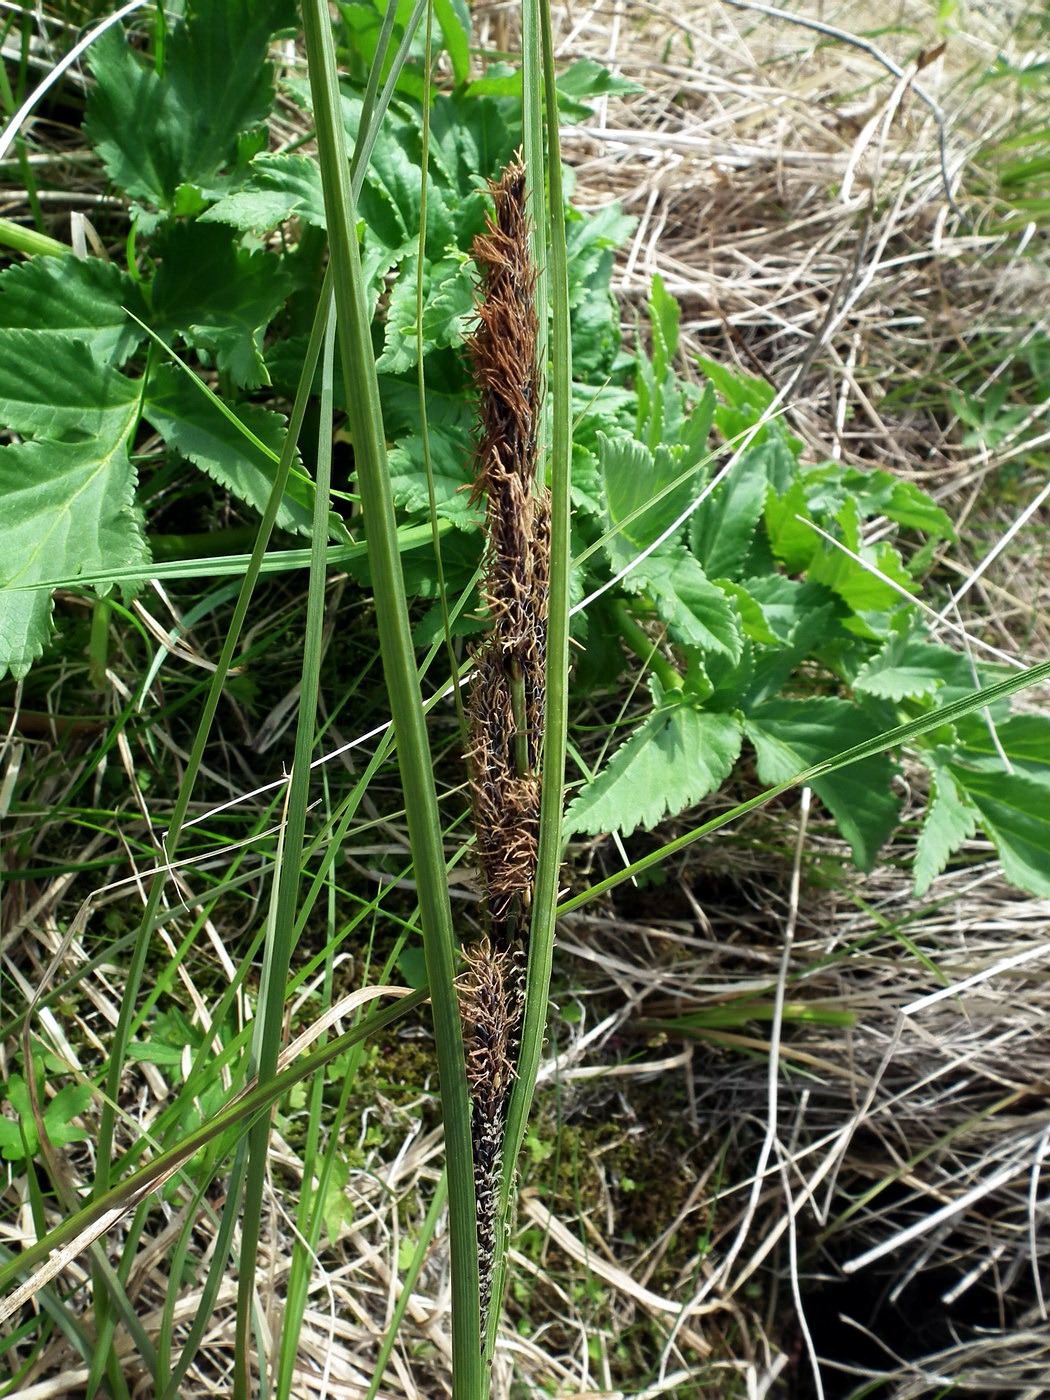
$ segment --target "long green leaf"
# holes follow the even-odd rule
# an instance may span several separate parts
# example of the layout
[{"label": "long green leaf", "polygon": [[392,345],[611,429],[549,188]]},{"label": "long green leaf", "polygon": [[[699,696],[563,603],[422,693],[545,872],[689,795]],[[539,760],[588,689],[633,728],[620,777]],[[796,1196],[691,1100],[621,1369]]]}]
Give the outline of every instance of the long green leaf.
[{"label": "long green leaf", "polygon": [[481,1354],[478,1269],[470,1116],[461,1027],[455,985],[456,955],[435,784],[410,631],[371,336],[370,308],[364,291],[357,237],[354,199],[349,182],[333,42],[327,7],[321,0],[308,0],[303,10],[338,317],[339,344],[373,579],[377,623],[395,730],[421,914],[432,999],[448,1169],[453,1302],[452,1325],[453,1393],[457,1400],[481,1400],[488,1387]]},{"label": "long green leaf", "polygon": [[[258,1115],[266,1112],[296,1084],[310,1077],[352,1047],[365,1040],[425,1001],[429,991],[425,988],[405,995],[390,1007],[371,1015],[347,1032],[299,1058],[266,1082],[253,1084],[203,1124],[76,1212],[63,1220],[54,1230],[0,1267],[0,1296],[0,1322],[4,1321],[27,1301],[49,1278],[32,1277],[18,1291],[7,1293],[14,1282],[42,1266],[55,1251],[71,1251],[69,1258],[76,1258],[78,1240],[92,1231],[96,1236],[149,1193],[160,1188],[201,1149],[223,1138],[231,1129],[239,1132]],[[69,1261],[63,1253],[61,1260],[53,1260],[57,1270]]]},{"label": "long green leaf", "polygon": [[[568,718],[568,679],[572,417],[572,375],[567,258],[553,48],[549,0],[526,0],[525,8],[541,39],[540,47],[524,44],[523,75],[528,135],[530,114],[538,110],[540,89],[545,97],[546,149],[538,142],[530,154],[536,165],[531,174],[536,224],[547,226],[552,307],[551,338],[551,556],[539,850],[528,953],[526,993],[518,1067],[508,1110],[500,1189],[500,1223],[496,1233],[496,1267],[486,1349],[490,1358],[495,1344],[506,1273],[508,1219],[518,1159],[533,1098],[546,1027],[561,862],[564,773]],[[542,172],[545,166],[549,199],[544,219]],[[547,304],[537,301],[540,325],[547,324]],[[546,281],[538,283],[538,298],[545,297]]]}]

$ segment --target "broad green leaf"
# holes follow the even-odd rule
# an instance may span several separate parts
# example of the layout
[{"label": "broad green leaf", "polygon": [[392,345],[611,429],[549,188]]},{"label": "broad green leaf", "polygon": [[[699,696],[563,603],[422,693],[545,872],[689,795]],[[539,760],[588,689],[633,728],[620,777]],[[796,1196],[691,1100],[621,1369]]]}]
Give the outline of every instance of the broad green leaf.
[{"label": "broad green leaf", "polygon": [[354,1217],[353,1199],[346,1189],[349,1178],[349,1164],[341,1154],[337,1153],[325,1178],[325,1192],[321,1207],[326,1234],[333,1245],[338,1243],[345,1227]]},{"label": "broad green leaf", "polygon": [[253,159],[246,178],[237,189],[221,198],[200,216],[199,223],[214,222],[227,224],[244,232],[268,233],[292,216],[314,227],[325,227],[325,214],[320,174],[316,161],[296,154],[263,154]]},{"label": "broad green leaf", "polygon": [[577,59],[557,77],[560,111],[577,105],[581,115],[588,115],[592,109],[591,100],[604,95],[627,95],[644,91],[644,87],[636,82],[614,74],[593,59]]},{"label": "broad green leaf", "polygon": [[499,102],[473,92],[473,85],[463,93],[443,94],[434,99],[431,111],[431,157],[433,164],[442,170],[452,188],[462,191],[469,190],[477,179],[494,178],[513,153],[521,131],[511,131]]},{"label": "broad green leaf", "polygon": [[602,476],[597,458],[589,449],[575,441],[573,445],[571,484],[573,509],[595,517],[600,516],[602,512]]},{"label": "broad green leaf", "polygon": [[174,223],[156,245],[160,263],[152,288],[153,310],[152,328],[167,344],[179,333],[194,348],[214,355],[218,369],[241,387],[256,388],[268,381],[262,353],[263,333],[292,287],[276,256],[264,251],[249,252],[236,246],[230,229],[221,225]]},{"label": "broad green leaf", "polygon": [[443,41],[452,65],[454,79],[457,84],[465,83],[470,74],[470,15],[465,3],[456,4],[454,0],[434,0],[434,13],[440,27]]},{"label": "broad green leaf", "polygon": [[52,332],[64,339],[76,339],[86,344],[100,365],[120,367],[137,348],[144,337],[141,329],[126,315],[125,306],[141,317],[147,314],[138,286],[114,265],[95,258],[79,258],[71,254],[60,257],[35,258],[10,266],[0,276],[0,328]]},{"label": "broad green leaf", "polygon": [[273,74],[267,59],[270,39],[275,30],[295,21],[295,9],[285,0],[197,0],[190,18],[176,25],[167,41],[164,77],[160,77],[144,58],[128,47],[120,30],[111,28],[92,45],[90,60],[95,86],[89,93],[86,129],[114,182],[130,196],[161,208],[173,207],[180,185],[206,185],[237,160],[239,134],[266,121],[274,96]]},{"label": "broad green leaf", "polygon": [[681,644],[724,654],[734,661],[739,658],[742,646],[742,635],[734,607],[723,591],[708,579],[694,558],[683,549],[671,552],[660,551],[648,557],[625,582],[631,588],[644,589],[652,599],[672,638]]},{"label": "broad green leaf", "polygon": [[969,766],[1001,772],[1003,768],[1000,747],[1016,771],[1035,779],[1050,780],[1050,716],[1035,714],[1019,714],[995,723],[995,733],[999,747],[994,743],[985,715],[969,716],[958,724],[959,749],[958,758]]},{"label": "broad green leaf", "polygon": [[[438,515],[451,520],[463,529],[477,529],[481,519],[478,509],[471,506],[469,500],[471,481],[469,469],[474,451],[468,437],[460,441],[432,434],[430,440],[436,511]],[[422,439],[418,436],[403,439],[387,453],[392,491],[396,504],[411,514],[427,516],[429,512],[429,495],[424,463]]]},{"label": "broad green leaf", "polygon": [[600,774],[575,797],[566,814],[565,832],[597,833],[618,831],[626,835],[640,826],[650,831],[667,815],[676,814],[718,788],[731,771],[740,751],[742,736],[740,721],[730,714],[707,713],[688,704],[675,704],[673,694],[623,743]]},{"label": "broad green leaf", "polygon": [[[802,700],[788,699],[770,700],[753,708],[745,721],[746,734],[756,749],[759,780],[768,786],[787,781],[806,768],[870,738],[879,731],[872,719],[847,701],[829,697],[816,697]],[[843,836],[850,843],[856,864],[866,871],[873,866],[879,849],[896,823],[899,804],[891,789],[895,767],[884,753],[861,761],[813,782],[813,789],[832,814]]]},{"label": "broad green leaf", "polygon": [[[603,95],[624,95],[644,91],[643,87],[631,80],[616,76],[593,60],[579,59],[557,77],[558,111],[563,120],[574,121],[591,116],[593,109],[592,100]],[[503,97],[521,101],[522,79],[520,67],[511,68],[503,64],[492,64],[482,78],[475,80],[466,90],[467,100],[483,97]]]},{"label": "broad green leaf", "polygon": [[[178,367],[166,363],[152,375],[142,411],[167,444],[261,514],[269,498],[275,471],[274,464],[221,413]],[[310,533],[312,487],[294,475],[290,480],[276,520],[281,528],[305,534]],[[237,405],[235,414],[276,456],[281,453],[286,428],[284,417],[255,405]]]},{"label": "broad green leaf", "polygon": [[947,648],[933,644],[912,633],[893,637],[860,671],[853,682],[856,691],[895,701],[907,698],[929,698],[957,674],[958,655]]},{"label": "broad green leaf", "polygon": [[934,773],[931,789],[931,797],[916,846],[913,866],[915,895],[919,897],[925,894],[934,878],[943,871],[953,853],[976,832],[978,812],[970,803],[962,798],[952,774],[946,770],[938,768]]},{"label": "broad green leaf", "polygon": [[[804,660],[837,634],[839,629],[835,603],[826,591],[815,585],[798,585],[792,580],[780,580],[794,585],[798,598],[809,597],[810,605],[802,608],[777,645],[758,649],[753,680],[748,699],[748,704],[752,706],[778,695],[788,678]],[[763,613],[775,633],[786,619],[784,612],[774,612],[762,601]],[[749,591],[762,581],[748,580]]]},{"label": "broad green leaf", "polygon": [[804,522],[812,518],[806,500],[804,487],[801,481],[796,479],[786,492],[778,493],[771,487],[767,493],[764,510],[766,531],[773,554],[789,573],[801,573],[814,557],[820,543],[820,537]]},{"label": "broad green leaf", "polygon": [[862,470],[837,463],[805,468],[804,479],[810,508],[816,514],[835,515],[847,499],[852,500],[861,519],[884,516],[908,528],[925,534],[934,539],[955,539],[950,517],[929,496],[913,483],[878,469]]},{"label": "broad green leaf", "polygon": [[593,383],[604,381],[614,373],[620,348],[619,310],[611,296],[610,281],[616,249],[634,227],[635,220],[622,214],[618,206],[611,205],[590,215],[573,217],[572,209],[566,210],[571,342],[574,374]]},{"label": "broad green leaf", "polygon": [[768,381],[749,376],[702,356],[697,356],[696,361],[726,403],[734,408],[746,408],[763,411],[771,405],[775,397],[775,390]]},{"label": "broad green leaf", "polygon": [[658,538],[684,510],[693,494],[694,486],[690,478],[669,490],[651,506],[644,508],[653,497],[671,485],[682,474],[682,465],[664,449],[652,454],[645,445],[632,438],[612,438],[600,432],[598,438],[599,459],[602,469],[608,529],[619,527],[604,545],[613,568],[621,569]]},{"label": "broad green leaf", "polygon": [[58,332],[10,330],[0,335],[0,420],[7,429],[20,433],[57,439],[120,438],[139,398],[139,386],[115,370],[101,365],[85,342],[66,338]]},{"label": "broad green leaf", "polygon": [[[18,1117],[19,1123],[0,1115],[0,1143],[3,1159],[10,1161],[22,1161],[26,1155],[35,1156],[40,1146],[27,1085],[21,1075],[11,1075],[7,1088],[7,1098]],[[44,1126],[50,1143],[56,1147],[87,1139],[88,1133],[72,1126],[72,1119],[84,1113],[93,1099],[91,1085],[72,1084],[64,1087],[42,1105]]]},{"label": "broad green leaf", "polygon": [[698,561],[710,576],[739,579],[743,570],[752,538],[764,508],[768,478],[766,462],[773,444],[766,443],[750,448],[734,466],[729,475],[697,508],[690,520],[690,546]]},{"label": "broad green leaf", "polygon": [[892,612],[902,601],[901,589],[909,597],[915,590],[915,581],[904,567],[896,550],[885,541],[873,547],[863,546],[858,550],[860,562],[822,539],[805,575],[815,583],[822,583],[841,598],[857,616],[856,622],[861,623],[860,613]]},{"label": "broad green leaf", "polygon": [[777,572],[745,578],[743,586],[759,605],[770,628],[781,642],[787,642],[795,633],[796,629],[818,610],[825,607],[842,607],[830,592],[818,585],[789,578]]},{"label": "broad green leaf", "polygon": [[759,604],[743,585],[730,580],[718,578],[713,581],[720,590],[733,601],[736,606],[744,636],[764,646],[776,646],[778,641],[776,634],[771,629]]},{"label": "broad green leaf", "polygon": [[653,369],[656,379],[662,382],[668,371],[673,369],[679,338],[680,307],[676,299],[667,294],[662,278],[657,274],[653,279],[649,305],[649,310],[653,341]]},{"label": "broad green leaf", "polygon": [[115,566],[145,564],[149,558],[135,501],[135,471],[128,455],[128,439],[137,417],[137,405],[128,409],[122,426],[113,421],[109,426],[118,429],[107,439],[92,438],[78,443],[30,442],[0,448],[0,499],[4,504],[4,551],[0,566],[0,676],[8,670],[17,678],[24,676],[42,652],[49,637],[52,605],[48,591],[15,591],[14,587]]},{"label": "broad green leaf", "polygon": [[1011,883],[1037,896],[1050,897],[1050,781],[1037,779],[1024,774],[972,769],[959,763],[952,763],[951,771],[966,795],[979,810],[984,828],[996,846],[1005,875]]},{"label": "broad green leaf", "polygon": [[[476,318],[473,278],[463,260],[448,258],[435,265],[424,264],[423,342],[425,350],[462,344],[470,325]],[[418,258],[413,256],[403,263],[390,297],[386,317],[384,350],[377,363],[377,372],[402,375],[417,364],[416,285]]]}]

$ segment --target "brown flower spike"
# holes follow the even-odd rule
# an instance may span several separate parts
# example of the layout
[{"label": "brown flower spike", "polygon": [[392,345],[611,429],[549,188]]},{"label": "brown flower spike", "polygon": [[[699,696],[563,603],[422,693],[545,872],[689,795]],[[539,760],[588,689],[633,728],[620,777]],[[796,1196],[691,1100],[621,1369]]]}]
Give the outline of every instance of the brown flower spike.
[{"label": "brown flower spike", "polygon": [[470,343],[481,419],[472,501],[485,501],[487,545],[481,592],[491,620],[488,632],[474,654],[475,674],[468,706],[471,737],[468,758],[478,853],[483,875],[490,934],[466,953],[467,969],[460,986],[472,1119],[482,1319],[485,1328],[491,1299],[497,1209],[507,1109],[518,1055],[524,999],[525,939],[537,859],[540,793],[540,750],[544,713],[544,674],[549,583],[549,498],[537,481],[537,438],[541,394],[537,358],[536,282],[527,214],[525,168],[517,157],[491,187],[496,210],[472,248],[478,270],[477,327]]}]

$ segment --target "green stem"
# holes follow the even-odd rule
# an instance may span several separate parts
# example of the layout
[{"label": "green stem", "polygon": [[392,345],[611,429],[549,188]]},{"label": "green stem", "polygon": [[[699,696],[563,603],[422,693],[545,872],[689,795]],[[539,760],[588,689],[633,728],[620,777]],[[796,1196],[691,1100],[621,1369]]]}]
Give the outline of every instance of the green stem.
[{"label": "green stem", "polygon": [[68,246],[46,235],[24,227],[10,220],[0,218],[0,244],[30,256],[63,256],[71,251]]},{"label": "green stem", "polygon": [[659,647],[635,619],[624,600],[617,600],[612,604],[621,638],[635,655],[656,675],[665,691],[682,688],[684,680],[660,652]]},{"label": "green stem", "polygon": [[455,984],[456,954],[435,783],[410,630],[371,335],[371,309],[365,294],[357,239],[355,204],[350,186],[331,28],[325,0],[306,0],[303,13],[338,316],[339,342],[360,493],[363,505],[377,623],[392,712],[416,878],[432,1002],[448,1169],[452,1298],[453,1395],[456,1400],[483,1400],[489,1386],[481,1355],[478,1264],[470,1118],[462,1034]]},{"label": "green stem", "polygon": [[515,728],[515,770],[518,777],[525,777],[529,771],[527,719],[524,683],[520,667],[516,662],[512,662],[509,680],[512,711]]},{"label": "green stem", "polygon": [[[538,0],[539,9],[530,16],[530,32],[539,31],[546,116],[546,162],[549,191],[549,279],[552,308],[551,333],[551,556],[539,848],[528,953],[526,996],[518,1068],[508,1111],[502,1167],[496,1247],[496,1268],[486,1347],[489,1357],[494,1349],[506,1272],[508,1220],[518,1159],[532,1101],[545,1034],[556,919],[557,894],[562,856],[562,818],[568,715],[569,588],[571,564],[570,513],[572,402],[572,377],[567,262],[553,46],[549,0]],[[524,90],[530,92],[529,71],[536,59],[526,45]],[[534,192],[542,191],[541,166],[531,172]],[[546,302],[537,306],[541,327],[547,323]],[[539,227],[544,206],[536,204],[536,220]],[[535,149],[534,157],[543,160],[542,148]],[[526,0],[525,13],[537,0]]]}]

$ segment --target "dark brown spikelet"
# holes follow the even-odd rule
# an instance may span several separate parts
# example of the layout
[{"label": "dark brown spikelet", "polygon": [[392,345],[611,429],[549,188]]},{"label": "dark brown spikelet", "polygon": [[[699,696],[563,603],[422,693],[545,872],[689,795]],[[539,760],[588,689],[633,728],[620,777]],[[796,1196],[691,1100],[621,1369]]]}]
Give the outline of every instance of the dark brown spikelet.
[{"label": "dark brown spikelet", "polygon": [[460,980],[467,1077],[471,1097],[473,1146],[482,1328],[486,1327],[491,1298],[495,1245],[495,1234],[507,1111],[517,1057],[524,998],[525,961],[521,949],[495,951],[487,937],[466,952],[467,971]]},{"label": "dark brown spikelet", "polygon": [[466,953],[468,970],[459,987],[470,1091],[483,1329],[491,1302],[500,1178],[508,1105],[518,1052],[524,1002],[525,936],[537,861],[540,802],[540,747],[544,717],[544,677],[549,587],[550,516],[548,496],[537,484],[537,439],[541,393],[537,361],[536,276],[531,257],[524,166],[516,158],[491,187],[496,209],[472,247],[478,271],[477,324],[470,346],[479,393],[480,427],[472,501],[485,503],[487,544],[481,592],[489,614],[489,630],[474,654],[475,672],[468,707],[471,735],[468,759],[478,853],[482,869],[490,935]]},{"label": "dark brown spikelet", "polygon": [[469,708],[473,744],[469,755],[478,852],[484,875],[493,940],[498,948],[511,945],[520,915],[528,909],[536,865],[539,822],[539,750],[544,718],[544,672],[549,585],[549,500],[537,483],[537,434],[541,395],[537,361],[537,325],[534,303],[536,276],[531,257],[524,167],[517,158],[491,187],[496,211],[474,243],[473,255],[480,274],[477,309],[478,325],[469,345],[480,395],[481,424],[473,499],[486,501],[487,551],[482,591],[490,616],[490,629],[475,655],[476,673]]}]

